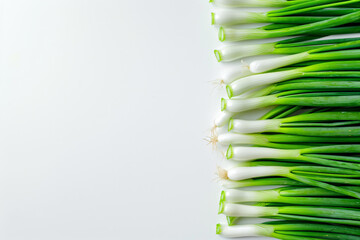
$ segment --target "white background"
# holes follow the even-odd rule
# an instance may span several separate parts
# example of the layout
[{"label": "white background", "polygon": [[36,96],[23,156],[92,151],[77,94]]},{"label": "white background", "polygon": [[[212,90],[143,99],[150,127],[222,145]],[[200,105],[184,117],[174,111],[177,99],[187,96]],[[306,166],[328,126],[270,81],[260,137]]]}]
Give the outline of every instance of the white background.
[{"label": "white background", "polygon": [[216,44],[216,32],[210,25],[210,7],[207,1],[127,0],[2,0],[1,4],[0,29],[0,238],[7,240],[81,240],[142,239],[171,240],[219,239],[215,234],[219,189],[213,181],[217,156],[202,139],[207,136],[219,104],[218,97],[209,81],[216,79],[217,65],[212,50]]}]

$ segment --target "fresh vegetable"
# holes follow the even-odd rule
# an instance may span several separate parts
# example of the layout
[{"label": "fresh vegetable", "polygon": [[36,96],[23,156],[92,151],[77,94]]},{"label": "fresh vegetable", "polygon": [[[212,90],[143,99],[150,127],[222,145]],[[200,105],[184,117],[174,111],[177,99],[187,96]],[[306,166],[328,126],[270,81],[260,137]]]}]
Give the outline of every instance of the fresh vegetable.
[{"label": "fresh vegetable", "polygon": [[250,56],[272,54],[292,54],[299,53],[328,46],[332,44],[343,43],[347,42],[360,40],[359,38],[349,38],[345,39],[338,39],[318,40],[302,42],[294,43],[281,43],[285,41],[281,41],[272,43],[256,44],[236,44],[223,46],[222,48],[214,51],[215,56],[219,62],[224,61],[224,62],[231,61],[242,58]]},{"label": "fresh vegetable", "polygon": [[[225,214],[228,223],[218,223],[216,233],[226,237],[262,236],[292,240],[311,240],[330,239],[349,240],[360,239],[360,132],[360,39],[358,35],[343,35],[360,32],[360,0],[210,0],[216,8],[211,15],[212,25],[219,27],[219,40],[225,44],[213,51],[218,61],[234,67],[231,71],[223,70],[223,77],[217,82],[226,85],[227,98],[221,98],[221,113],[215,120],[211,135],[207,140],[223,153],[225,159],[218,168],[218,181],[224,189],[220,195],[219,214]],[[242,218],[273,218],[282,221],[243,225]],[[267,39],[261,42],[238,42],[253,39]],[[249,10],[242,7],[263,7],[260,11],[256,9]],[[249,110],[259,117],[247,117]],[[251,58],[259,55],[271,55],[263,58]],[[248,190],[244,187],[267,187]],[[236,59],[241,61],[228,64]]]},{"label": "fresh vegetable", "polygon": [[220,27],[219,32],[219,41],[237,41],[253,39],[275,38],[278,37],[291,36],[309,33],[324,29],[338,26],[351,23],[360,20],[360,10],[352,13],[313,23],[301,25],[272,30],[254,29],[242,29],[228,28]]},{"label": "fresh vegetable", "polygon": [[[341,239],[345,240],[350,239],[359,239],[360,233],[359,228],[350,226],[342,225],[333,225],[318,223],[302,221],[274,221],[272,222],[267,222],[262,224],[242,225],[232,226],[228,226],[224,224],[218,224],[216,227],[216,232],[221,235],[225,237],[245,237],[262,236],[273,237],[282,239],[295,240],[307,240],[308,233],[313,237],[318,236],[322,237],[326,234],[327,236],[338,237],[329,239]],[[305,238],[295,236],[306,236]],[[315,238],[309,238],[312,239],[317,239]]]},{"label": "fresh vegetable", "polygon": [[356,127],[360,124],[360,112],[346,111],[339,112],[333,111],[335,112],[324,112],[301,114],[285,118],[261,120],[253,120],[231,119],[228,126],[229,131],[240,133],[255,133],[264,132],[281,133],[308,136],[327,136],[325,137],[334,136],[338,137],[341,136],[347,137],[360,136],[360,126]]},{"label": "fresh vegetable", "polygon": [[304,61],[317,60],[341,60],[358,59],[360,54],[359,49],[355,49],[360,46],[360,40],[354,40],[356,41],[351,41],[328,46],[321,47],[314,49],[309,50],[298,54],[281,57],[255,61],[250,64],[250,71],[256,73],[264,72],[289,65],[297,63]]}]

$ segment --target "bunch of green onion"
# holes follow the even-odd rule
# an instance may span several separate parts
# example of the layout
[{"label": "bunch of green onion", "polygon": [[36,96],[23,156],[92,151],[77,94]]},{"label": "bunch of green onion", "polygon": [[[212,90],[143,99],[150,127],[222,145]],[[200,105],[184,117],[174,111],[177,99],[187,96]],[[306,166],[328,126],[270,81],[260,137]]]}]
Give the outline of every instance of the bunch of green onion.
[{"label": "bunch of green onion", "polygon": [[[209,140],[226,158],[219,164],[217,174],[222,188],[218,213],[225,216],[226,220],[216,225],[216,233],[229,238],[260,236],[289,240],[360,239],[360,38],[352,33],[360,33],[360,0],[210,0],[215,9],[211,14],[211,22],[218,30],[218,37],[223,45],[213,51],[218,62],[233,65],[233,71],[224,71],[221,83],[226,85],[225,97],[220,98],[221,111],[216,121]],[[244,224],[243,219],[260,218],[262,223]],[[250,112],[263,113],[256,119],[247,117]],[[256,42],[242,41],[264,39]]]}]

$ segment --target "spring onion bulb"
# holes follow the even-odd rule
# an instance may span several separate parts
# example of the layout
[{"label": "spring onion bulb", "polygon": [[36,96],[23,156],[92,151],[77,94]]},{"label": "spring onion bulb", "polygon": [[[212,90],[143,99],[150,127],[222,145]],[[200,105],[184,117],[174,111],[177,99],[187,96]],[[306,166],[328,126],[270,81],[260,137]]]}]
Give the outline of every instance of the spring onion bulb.
[{"label": "spring onion bulb", "polygon": [[230,120],[234,115],[234,113],[233,113],[225,110],[220,112],[215,120],[214,125],[214,129],[218,128],[219,127],[223,126],[229,122]]},{"label": "spring onion bulb", "polygon": [[249,76],[253,74],[250,70],[249,67],[249,65],[243,62],[242,62],[236,66],[236,69],[232,69],[234,70],[224,72],[224,73],[220,81],[220,84],[229,84],[244,77],[245,77]]}]

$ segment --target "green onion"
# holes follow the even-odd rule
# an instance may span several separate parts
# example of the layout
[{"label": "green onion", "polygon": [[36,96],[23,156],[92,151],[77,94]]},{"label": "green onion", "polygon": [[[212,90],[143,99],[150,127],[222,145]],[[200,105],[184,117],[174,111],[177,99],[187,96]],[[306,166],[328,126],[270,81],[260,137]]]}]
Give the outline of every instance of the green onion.
[{"label": "green onion", "polygon": [[[359,40],[336,44],[329,46],[320,47],[315,49],[308,50],[308,51],[292,55],[276,58],[261,60],[254,61],[250,64],[250,68],[251,72],[258,73],[267,71],[282,67],[293,64],[305,61],[316,60],[338,60],[357,59],[360,54],[360,49],[352,49],[360,47],[360,40]],[[352,50],[343,50],[345,49],[350,49]],[[341,49],[343,51],[337,51]]]},{"label": "green onion", "polygon": [[247,191],[236,189],[229,189],[222,191],[221,196],[221,201],[225,201],[231,203],[240,203],[263,202],[280,203],[298,205],[325,206],[351,207],[355,208],[360,206],[360,199],[332,197],[323,198],[325,197],[310,197],[292,196],[290,197],[282,195],[281,187],[277,189],[265,190],[251,191]]},{"label": "green onion", "polygon": [[328,77],[326,78],[335,77],[360,77],[360,61],[335,61],[333,62],[326,62],[298,68],[289,70],[274,72],[252,75],[241,78],[232,82],[226,86],[227,93],[230,98],[241,94],[249,90],[266,85],[282,82],[288,80],[294,79],[302,77]]},{"label": "green onion", "polygon": [[339,159],[335,159],[331,156],[327,157],[327,154],[333,154],[331,153],[342,154],[360,154],[360,145],[355,144],[351,145],[338,145],[318,146],[296,149],[281,149],[266,147],[233,146],[230,144],[227,150],[226,154],[226,158],[230,160],[241,161],[241,162],[250,161],[258,159],[294,160],[313,163],[322,165],[336,167],[360,170],[359,158],[347,158],[340,155]]},{"label": "green onion", "polygon": [[[250,134],[228,133],[220,134],[214,141],[218,142],[223,145],[235,144],[250,145],[262,146],[271,147],[276,147],[281,148],[281,144],[279,147],[276,143],[305,143],[303,144],[312,143],[322,143],[325,145],[328,143],[360,143],[360,137],[336,137],[336,135],[346,135],[346,131],[350,131],[354,128],[343,128],[342,131],[336,131],[335,134],[331,135],[333,132],[330,130],[324,131],[324,136],[318,136],[314,133],[310,133],[316,136],[306,136],[283,134]],[[360,128],[356,128],[357,133],[359,136]],[[301,132],[301,129],[298,131]],[[323,131],[317,131],[322,132]]]},{"label": "green onion", "polygon": [[337,39],[321,40],[302,42],[284,44],[280,42],[259,44],[254,44],[250,45],[244,44],[238,45],[231,45],[225,46],[220,49],[214,51],[216,57],[218,61],[231,61],[249,56],[271,54],[291,54],[300,53],[306,51],[323,47],[332,44],[341,43],[359,40],[359,38],[350,38],[346,39]]},{"label": "green onion", "polygon": [[280,119],[256,120],[251,120],[232,119],[230,120],[228,130],[238,133],[252,133],[267,132],[291,134],[307,136],[327,136],[325,137],[334,136],[360,136],[360,127],[353,126],[345,127],[348,125],[360,124],[360,112],[348,112],[344,111],[342,112],[327,112],[302,114]]},{"label": "green onion", "polygon": [[350,208],[329,207],[307,206],[288,206],[272,207],[252,206],[240,204],[227,203],[225,202],[220,202],[219,214],[224,214],[228,216],[239,217],[260,217],[273,218],[292,219],[296,219],[297,216],[305,218],[309,221],[313,221],[325,223],[333,223],[349,225],[360,226],[360,219],[359,210]]},{"label": "green onion", "polygon": [[[222,179],[241,182],[245,180],[264,177],[285,177],[302,183],[308,185],[321,188],[356,198],[360,199],[360,193],[340,186],[332,185],[335,184],[342,183],[356,185],[360,185],[360,179],[353,179],[359,177],[358,171],[333,167],[303,166],[295,166],[291,167],[279,166],[253,166],[249,167],[245,166],[241,166],[233,167],[227,170],[220,168],[218,170],[219,177]],[[229,184],[227,181],[225,184]],[[223,186],[229,188],[229,186]],[[234,187],[234,185],[230,186],[230,187]]]},{"label": "green onion", "polygon": [[297,35],[315,31],[327,28],[329,28],[354,22],[360,19],[360,11],[352,13],[326,20],[318,22],[292,27],[275,30],[248,29],[237,29],[225,28],[221,27],[219,30],[219,41],[238,41],[250,39],[254,39],[271,38],[289,36]]},{"label": "green onion", "polygon": [[[275,222],[268,222],[261,224],[244,225],[232,226],[228,226],[224,224],[217,224],[216,229],[217,234],[219,234],[225,237],[243,237],[262,236],[273,237],[283,239],[296,239],[291,237],[297,234],[306,233],[310,232],[312,234],[322,234],[320,240],[326,234],[332,233],[340,234],[336,236],[344,237],[339,239],[347,240],[347,236],[356,237],[352,239],[358,239],[360,235],[360,231],[358,227],[355,227],[343,225],[333,225],[310,222],[298,221],[277,221]],[[301,240],[305,240],[308,238],[296,238]]]},{"label": "green onion", "polygon": [[238,113],[259,108],[271,106],[276,105],[293,105],[298,106],[321,107],[360,107],[360,97],[360,93],[342,92],[337,93],[331,92],[326,93],[322,92],[314,93],[303,93],[295,94],[298,93],[294,91],[293,95],[287,96],[283,96],[280,94],[276,94],[262,97],[242,99],[226,99],[222,98],[221,103],[221,111],[226,110],[233,113]]}]

